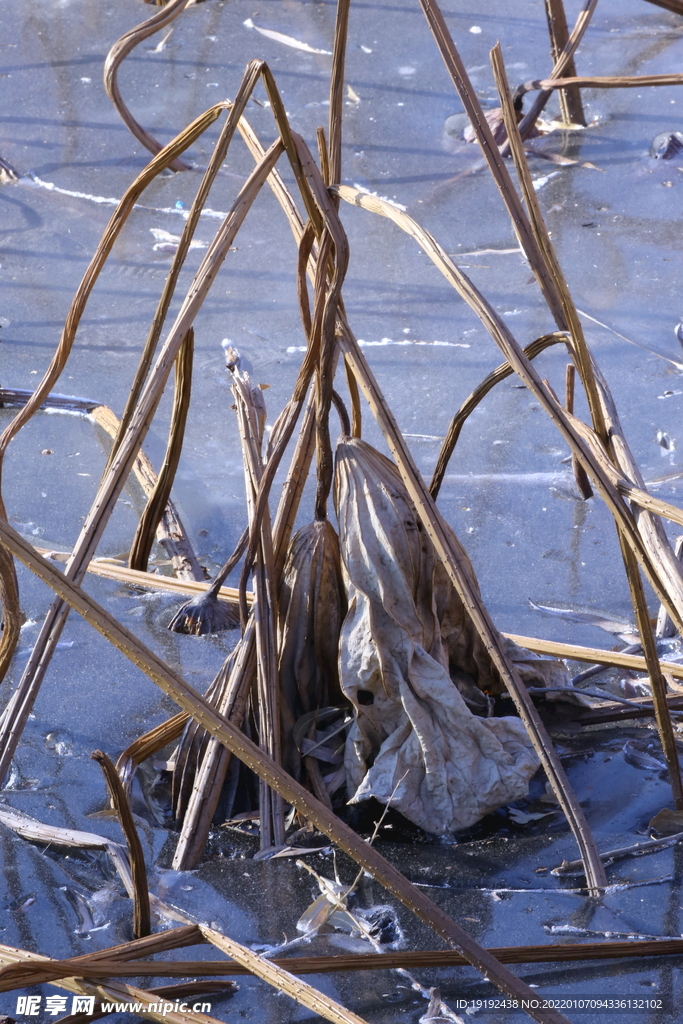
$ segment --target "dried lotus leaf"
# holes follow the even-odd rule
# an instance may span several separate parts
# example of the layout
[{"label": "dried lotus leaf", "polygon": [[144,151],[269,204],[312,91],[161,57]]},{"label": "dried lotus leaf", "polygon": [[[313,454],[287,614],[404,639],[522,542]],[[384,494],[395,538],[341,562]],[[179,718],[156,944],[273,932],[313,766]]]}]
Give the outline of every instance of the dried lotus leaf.
[{"label": "dried lotus leaf", "polygon": [[305,714],[344,703],[339,682],[338,659],[339,634],[346,609],[346,599],[343,585],[338,537],[332,525],[326,519],[303,526],[292,538],[285,565],[278,599],[279,621],[279,669],[283,746],[283,755],[290,771],[298,775],[298,754],[293,738],[294,723]]},{"label": "dried lotus leaf", "polygon": [[[527,795],[529,781],[539,764],[520,719],[511,717],[485,719],[472,715],[448,672],[453,653],[443,643],[439,613],[453,608],[453,595],[447,593],[439,608],[438,596],[439,564],[398,473],[391,462],[361,439],[343,439],[336,450],[335,503],[339,524],[341,552],[349,605],[340,640],[341,688],[354,705],[355,717],[346,743],[345,764],[352,803],[373,797],[394,807],[425,830],[436,834],[468,827],[495,808]],[[463,616],[460,629],[465,648],[472,640],[471,628]],[[470,652],[462,650],[465,665]]]}]

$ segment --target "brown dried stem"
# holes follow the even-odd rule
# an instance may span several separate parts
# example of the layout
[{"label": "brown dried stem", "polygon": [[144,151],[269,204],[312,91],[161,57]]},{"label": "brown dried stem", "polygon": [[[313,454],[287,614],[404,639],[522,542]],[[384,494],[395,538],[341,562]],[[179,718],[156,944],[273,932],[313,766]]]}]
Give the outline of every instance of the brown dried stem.
[{"label": "brown dried stem", "polygon": [[128,802],[127,796],[113,762],[103,751],[97,750],[90,755],[101,767],[107,786],[111,800],[126,840],[130,861],[134,892],[134,912],[133,933],[135,938],[141,938],[149,935],[151,930],[149,892],[143,851]]},{"label": "brown dried stem", "polygon": [[[573,29],[561,53],[557,58],[549,77],[553,79],[559,79],[563,77],[570,64],[588,26],[597,5],[597,0],[587,0],[578,16]],[[522,139],[527,138],[552,94],[552,90],[544,90],[539,93],[519,124],[519,131]],[[501,148],[501,154],[507,155],[508,147],[505,143]]]},{"label": "brown dried stem", "polygon": [[[188,0],[170,0],[163,10],[146,21],[123,35],[111,48],[104,63],[104,85],[108,95],[119,115],[131,132],[145,148],[155,155],[163,148],[134,118],[123,101],[118,84],[118,68],[127,55],[141,42],[167,25],[179,15],[187,4]],[[190,170],[192,166],[179,159],[175,159],[168,165],[173,171]]]},{"label": "brown dried stem", "polygon": [[[578,490],[584,500],[587,500],[593,497],[593,491],[585,471],[578,461],[575,455],[571,455],[572,470]],[[566,364],[565,385],[565,407],[568,413],[574,413],[575,367],[573,363]]]},{"label": "brown dried stem", "polygon": [[[177,581],[194,582],[204,581],[205,574],[197,559],[190,540],[174,503],[169,497],[157,527],[157,540],[164,550],[171,562]],[[145,452],[141,448],[136,457],[132,471],[147,499],[151,497],[157,484],[157,476]],[[91,411],[92,420],[111,437],[115,445],[121,434],[121,423],[109,407],[99,405]],[[114,576],[113,571],[108,572],[105,566],[100,570],[89,565],[87,571],[102,575]],[[123,573],[136,572],[122,567],[114,578],[123,579]],[[173,585],[174,579],[169,577],[169,583]]]},{"label": "brown dried stem", "polygon": [[139,571],[146,571],[157,526],[162,517],[169,498],[181,455],[190,403],[194,346],[194,332],[191,327],[186,334],[175,362],[175,373],[174,396],[167,446],[162,466],[155,486],[139,522],[129,555],[129,568]]},{"label": "brown dried stem", "polygon": [[[0,992],[73,975],[85,977],[169,977],[242,976],[254,973],[246,966],[233,960],[153,961],[136,960],[125,964],[114,959],[90,963],[83,958],[50,962],[49,974],[42,963],[25,962],[15,984],[9,972],[13,967],[0,970]],[[683,952],[683,938],[663,938],[653,940],[636,940],[495,947],[488,950],[499,962],[508,964],[559,963],[654,956],[680,956]],[[268,962],[295,975],[318,974],[378,970],[467,966],[467,958],[452,950],[403,950],[381,953],[364,953],[323,956],[268,958]],[[653,852],[681,842],[681,834],[653,842]],[[566,862],[552,872],[561,875],[581,870],[581,861]],[[636,846],[603,854],[605,858],[638,854]],[[101,954],[110,954],[111,950],[103,950]],[[162,989],[155,987],[152,991],[159,993]]]},{"label": "brown dried stem", "polygon": [[[439,453],[430,485],[431,496],[436,500],[442,484],[444,476],[465,422],[488,393],[497,385],[515,372],[508,362],[500,365],[488,375],[463,403],[451,421]],[[565,332],[555,332],[543,336],[531,342],[524,350],[525,355],[531,360],[551,346],[563,342],[568,344],[569,338]]]},{"label": "brown dried stem", "polygon": [[[551,56],[556,64],[568,40],[568,32],[566,16],[562,0],[545,0],[545,7],[551,44]],[[585,117],[580,90],[577,85],[561,87],[559,97],[562,120],[566,123],[585,125]],[[566,65],[564,77],[571,77],[577,75],[573,57]]]}]

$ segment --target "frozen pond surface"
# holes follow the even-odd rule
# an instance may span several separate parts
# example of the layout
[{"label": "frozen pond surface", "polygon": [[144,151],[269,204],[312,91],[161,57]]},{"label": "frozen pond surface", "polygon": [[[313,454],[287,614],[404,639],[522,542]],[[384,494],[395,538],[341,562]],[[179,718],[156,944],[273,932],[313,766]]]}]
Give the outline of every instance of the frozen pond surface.
[{"label": "frozen pond surface", "polygon": [[[149,159],[110,105],[102,84],[102,62],[113,41],[155,11],[136,0],[0,0],[0,154],[22,177],[0,189],[0,386],[33,389],[49,363],[74,293],[117,200]],[[612,389],[632,451],[656,495],[679,504],[683,354],[673,331],[681,316],[680,204],[683,160],[653,160],[648,153],[654,136],[682,128],[683,93],[673,87],[584,92],[590,128],[536,139],[532,148],[578,160],[570,167],[531,157],[541,205],[593,351]],[[462,111],[416,1],[352,2],[344,129],[344,180],[396,201],[433,233],[526,344],[554,327],[517,245],[508,218],[475,148],[453,137],[451,116]],[[609,648],[616,640],[597,627],[535,612],[529,603],[598,609],[633,619],[611,518],[598,500],[578,500],[563,440],[514,376],[491,393],[465,426],[440,494],[440,507],[468,549],[494,621],[504,631]],[[677,848],[609,868],[611,883],[664,880],[589,900],[546,871],[577,852],[561,813],[523,826],[501,813],[454,844],[387,826],[378,848],[485,946],[552,942],[590,932],[680,936],[683,926],[681,850]],[[232,338],[254,379],[265,384],[270,424],[291,394],[304,344],[296,300],[296,252],[287,224],[270,192],[264,188],[197,319],[193,402],[174,496],[202,561],[212,573],[233,548],[246,522],[241,458],[220,342]],[[352,257],[343,293],[348,315],[425,476],[429,477],[450,418],[467,395],[501,360],[493,341],[414,243],[386,220],[343,206]],[[248,59],[264,58],[273,70],[293,126],[313,147],[317,125],[326,123],[330,56],[293,49],[244,25],[247,20],[323,50],[332,49],[334,2],[209,0],[182,13],[162,51],[154,50],[163,33],[140,45],[121,67],[120,88],[136,119],[164,143],[218,98],[234,96]],[[76,615],[70,616],[1,800],[47,823],[121,837],[115,821],[88,817],[105,806],[103,780],[89,753],[99,747],[115,758],[132,739],[175,712],[175,706]],[[121,414],[171,256],[155,246],[160,231],[178,235],[200,177],[194,172],[158,177],[130,217],[92,294],[58,391],[97,399]],[[156,893],[246,944],[274,944],[295,934],[296,921],[316,893],[314,882],[291,861],[253,862],[258,841],[218,829],[197,872],[169,872],[174,834],[163,827],[164,793],[154,793],[152,775],[134,797]],[[1,941],[56,957],[76,955],[129,938],[130,902],[121,898],[104,856],[69,855],[31,846],[2,826]],[[94,495],[109,444],[86,417],[38,413],[10,446],[2,487],[12,525],[43,547],[70,549]],[[602,850],[637,842],[654,813],[672,802],[667,779],[624,761],[625,740],[654,734],[644,725],[557,738],[560,753]],[[487,52],[500,38],[511,84],[547,75],[550,65],[542,2],[446,4],[449,25],[484,106],[497,105]],[[638,0],[602,0],[576,58],[581,74],[659,74],[680,70],[683,18]],[[683,997],[678,958],[515,968],[541,995],[663,997],[671,1010],[633,1012],[633,1023],[679,1021]],[[201,639],[169,633],[164,627],[180,600],[89,577],[85,588],[203,693],[238,634]],[[372,1023],[419,1020],[426,1004],[388,971],[311,979]],[[241,978],[236,996],[213,1002],[215,1016],[275,1023],[317,1019],[253,978]],[[20,569],[22,608],[28,619],[4,694],[16,684],[51,598],[47,588]],[[210,196],[210,209],[225,212],[253,166],[245,146],[237,140]],[[423,985],[439,984],[445,1001],[496,995],[472,969],[422,971]],[[124,556],[142,506],[140,493],[124,492],[98,554]],[[405,948],[435,948],[433,934],[398,907]],[[566,356],[555,347],[536,359],[541,372],[561,394]],[[307,955],[366,947],[347,936],[329,935],[301,948]],[[144,446],[156,467],[164,451],[167,401]],[[248,117],[264,144],[275,137],[270,110],[250,102]],[[211,130],[188,152],[193,164],[205,167],[217,132]],[[358,898],[367,907],[392,901],[368,878]],[[322,874],[333,875],[332,857],[324,853],[308,859]],[[179,295],[203,256],[199,249],[188,256]],[[493,1024],[513,1015],[483,1009],[471,1019]],[[206,216],[196,236],[208,243],[218,222]],[[90,903],[93,922],[80,919],[76,891]],[[530,807],[538,811],[544,783],[534,779]],[[367,413],[363,436],[384,447]],[[337,865],[345,882],[355,871],[343,855]],[[0,1012],[13,1014],[15,994],[0,999]],[[576,1019],[599,1022],[603,1013],[582,1013]],[[0,409],[2,427],[14,414]]]}]

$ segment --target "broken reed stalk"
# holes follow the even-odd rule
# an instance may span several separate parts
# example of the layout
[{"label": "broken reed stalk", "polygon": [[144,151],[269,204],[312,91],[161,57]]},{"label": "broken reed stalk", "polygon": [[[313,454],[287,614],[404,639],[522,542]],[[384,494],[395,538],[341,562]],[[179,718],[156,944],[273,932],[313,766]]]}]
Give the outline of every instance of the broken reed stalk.
[{"label": "broken reed stalk", "polygon": [[[60,977],[76,976],[85,978],[242,976],[254,973],[246,966],[234,960],[152,961],[139,960],[124,962],[103,957],[100,961],[89,962],[82,958],[50,962],[48,971],[42,963],[25,962],[16,977],[7,973],[15,967],[0,969],[0,992],[29,985],[44,984]],[[597,960],[683,955],[683,938],[664,938],[653,940],[636,940],[497,947],[488,949],[501,963],[515,964],[587,962]],[[267,962],[283,969],[296,976],[300,975],[396,969],[427,969],[469,965],[467,959],[457,952],[450,950],[404,950],[381,953],[353,953],[325,956],[268,958]],[[103,950],[101,954],[109,954],[111,950]]]},{"label": "broken reed stalk", "polygon": [[134,938],[141,938],[150,934],[151,928],[149,894],[143,849],[133,819],[126,793],[113,763],[103,751],[95,750],[90,757],[97,762],[102,770],[113,807],[116,812],[121,828],[125,836],[130,859],[134,893],[134,911],[133,932]]},{"label": "broken reed stalk", "polygon": [[[207,730],[315,825],[450,945],[458,950],[497,987],[512,998],[536,1003],[534,992],[505,968],[383,857],[275,763],[237,728],[218,714],[215,709],[175,672],[69,578],[40,557],[6,522],[0,520],[0,542],[84,618]],[[567,1019],[556,1010],[531,1008],[527,1012],[541,1024],[567,1024]]]},{"label": "broken reed stalk", "polygon": [[[545,7],[551,45],[551,55],[556,64],[568,40],[568,29],[563,0],[545,0]],[[585,126],[586,122],[580,91],[577,85],[561,87],[559,97],[561,114],[563,122],[577,124]],[[575,63],[573,57],[566,65],[565,73],[562,77],[571,77],[576,75]]]},{"label": "broken reed stalk", "polygon": [[[673,846],[683,842],[683,831],[670,836],[666,836],[659,839],[651,840],[605,852],[600,855],[606,865],[623,858],[645,856]],[[558,876],[574,876],[581,873],[582,865],[580,861],[568,861],[564,860],[561,865],[550,870],[552,874]]]},{"label": "broken reed stalk", "polygon": [[[277,648],[277,582],[274,576],[274,560],[270,513],[265,505],[259,532],[259,542],[254,573],[256,654],[256,685],[258,697],[258,718],[260,745],[277,765],[281,765],[280,708]],[[246,489],[251,532],[254,524],[256,499],[263,476],[263,465],[261,453],[262,436],[257,419],[251,385],[236,365],[232,370],[233,386],[244,464]],[[260,785],[260,848],[263,853],[272,846],[282,846],[285,838],[284,810],[281,797],[261,780]]]},{"label": "broken reed stalk", "polygon": [[179,738],[188,720],[187,713],[181,712],[138,737],[124,749],[117,760],[116,769],[125,791],[128,795],[137,766],[156,753],[169,743]]},{"label": "broken reed stalk", "polygon": [[[216,234],[192,282],[158,358],[155,367],[147,381],[131,423],[113,461],[103,477],[96,498],[86,519],[66,570],[69,577],[80,581],[83,576],[149,427],[163,392],[167,378],[183,339],[204,299],[248,211],[273,166],[283,151],[283,144],[279,138],[268,150],[265,158],[253,171]],[[49,610],[21,681],[3,716],[0,728],[0,780],[4,778],[68,614],[68,608],[58,599]],[[236,101],[228,117],[229,122],[236,122],[248,97],[245,90],[241,90],[240,103]],[[169,146],[156,159],[167,158]],[[15,425],[25,408],[10,426]],[[247,75],[247,83],[254,75]]]},{"label": "broken reed stalk", "polygon": [[[89,563],[87,573],[125,583],[137,588],[163,591],[180,595],[200,596],[205,594],[214,586],[212,581],[203,581],[165,576],[160,573],[144,572],[129,569],[125,564],[114,559],[98,558]],[[231,608],[238,609],[239,594],[236,588],[221,586],[217,592],[220,601]],[[65,564],[70,556],[70,552],[62,552],[35,546],[37,551],[46,557]],[[247,599],[250,604],[252,595],[248,592]]]},{"label": "broken reed stalk", "polygon": [[344,77],[350,0],[337,0],[332,66],[330,80],[330,103],[328,133],[328,141],[329,177],[323,175],[327,184],[341,182],[342,152],[342,125]]},{"label": "broken reed stalk", "polygon": [[[496,44],[490,55],[494,75],[500,98],[512,154],[534,234],[558,289],[573,341],[573,354],[579,368],[588,400],[598,444],[604,446],[607,454],[616,462],[598,389],[592,360],[585,341],[578,315],[545,226],[529,170],[507,80],[500,44]],[[683,808],[683,785],[672,723],[666,699],[666,684],[661,671],[633,540],[637,533],[637,524],[629,522],[626,530],[623,517],[614,517],[625,570],[652,688],[658,729],[669,772],[675,806]],[[553,399],[552,390],[548,384],[547,392]],[[647,565],[651,566],[648,552]],[[671,595],[665,585],[670,602]]]},{"label": "broken reed stalk", "polygon": [[[158,542],[168,556],[177,580],[198,582],[205,580],[205,574],[198,561],[192,545],[175,505],[169,496],[157,527],[156,536]],[[140,448],[134,463],[132,471],[148,501],[154,492],[158,478],[145,452]],[[109,406],[97,405],[90,414],[93,421],[109,435],[114,443],[110,451],[108,460],[121,434],[121,423]]]},{"label": "broken reed stalk", "polygon": [[[20,605],[17,576],[13,560],[5,549],[0,554],[0,618],[2,626],[0,633],[0,683],[3,680],[8,670],[19,640],[22,622],[22,615]],[[7,515],[1,493],[0,496],[0,518],[7,520]]]},{"label": "broken reed stalk", "polygon": [[[128,109],[122,98],[118,84],[118,68],[127,55],[141,42],[167,25],[179,15],[187,4],[189,0],[170,0],[162,11],[126,33],[111,47],[104,64],[104,84],[106,92],[124,123],[139,142],[154,155],[163,148],[135,119]],[[178,158],[169,163],[170,170],[178,171],[190,170],[191,166]]]},{"label": "broken reed stalk", "polygon": [[[587,500],[593,497],[593,491],[585,471],[578,461],[575,455],[571,455],[571,460],[572,470],[577,487],[583,499]],[[565,383],[565,407],[568,413],[573,414],[574,408],[575,368],[573,363],[566,364]]]},{"label": "broken reed stalk", "polygon": [[206,926],[200,925],[202,935],[214,946],[269,984],[301,1004],[334,1024],[367,1024],[364,1020],[308,984],[298,979],[284,969],[254,952],[249,948],[234,941]]},{"label": "broken reed stalk", "polygon": [[[560,54],[557,58],[549,77],[559,79],[563,77],[587,29],[597,4],[597,0],[587,0],[578,16],[571,33]],[[519,131],[522,139],[527,138],[552,94],[551,90],[545,90],[540,92],[531,105],[530,109],[525,113],[519,125]],[[505,156],[508,152],[509,139],[501,148],[500,152]]]},{"label": "broken reed stalk", "polygon": [[190,327],[181,345],[175,364],[174,395],[167,446],[163,463],[158,476],[156,485],[140,519],[129,554],[129,568],[140,571],[146,571],[157,527],[169,499],[181,455],[191,394],[194,345],[194,331]]},{"label": "broken reed stalk", "polygon": [[[474,410],[491,390],[498,384],[515,372],[507,362],[500,365],[487,376],[462,404],[450,423],[440,450],[430,484],[430,492],[436,501],[448,466],[464,424]],[[524,350],[526,357],[531,360],[554,344],[570,342],[568,335],[563,332],[555,332],[543,336],[531,342]]]},{"label": "broken reed stalk", "polygon": [[570,87],[597,88],[626,88],[666,86],[679,85],[683,84],[683,74],[677,73],[668,74],[635,76],[579,76],[564,78],[551,77],[547,79],[527,81],[522,88],[524,93],[537,90],[550,91],[558,89],[564,90],[565,84]]}]

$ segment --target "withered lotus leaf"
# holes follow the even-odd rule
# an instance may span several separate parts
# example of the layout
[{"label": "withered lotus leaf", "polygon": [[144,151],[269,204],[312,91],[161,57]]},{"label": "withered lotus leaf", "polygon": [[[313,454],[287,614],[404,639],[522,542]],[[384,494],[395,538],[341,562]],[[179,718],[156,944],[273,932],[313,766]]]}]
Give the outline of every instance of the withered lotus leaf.
[{"label": "withered lotus leaf", "polygon": [[[519,718],[480,718],[471,712],[450,676],[450,668],[492,677],[492,670],[454,589],[448,588],[434,551],[393,463],[362,440],[343,438],[336,449],[335,494],[343,569],[349,605],[340,638],[340,676],[342,689],[355,708],[355,720],[346,739],[345,763],[351,803],[373,797],[394,807],[425,830],[438,834],[468,827],[494,809],[524,796],[539,762]],[[442,620],[446,627],[447,643],[442,636]]]}]

